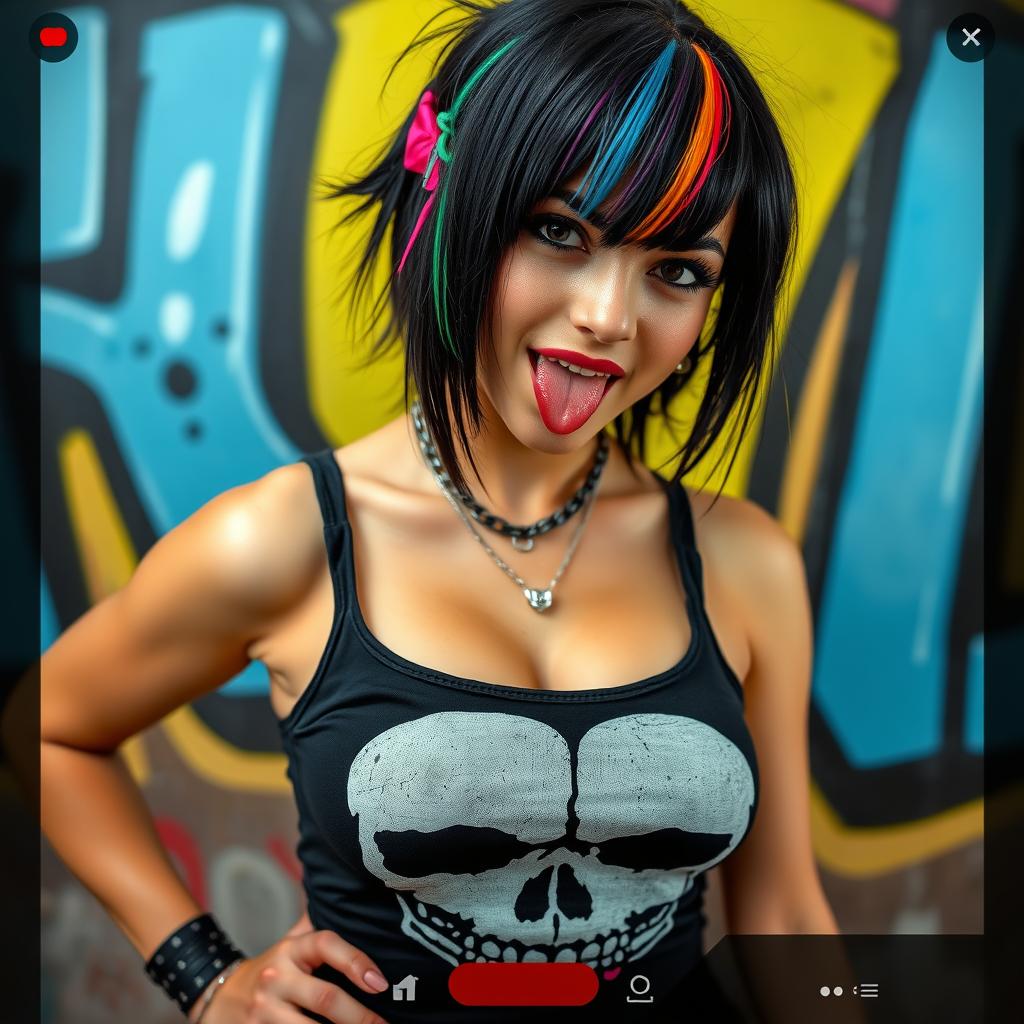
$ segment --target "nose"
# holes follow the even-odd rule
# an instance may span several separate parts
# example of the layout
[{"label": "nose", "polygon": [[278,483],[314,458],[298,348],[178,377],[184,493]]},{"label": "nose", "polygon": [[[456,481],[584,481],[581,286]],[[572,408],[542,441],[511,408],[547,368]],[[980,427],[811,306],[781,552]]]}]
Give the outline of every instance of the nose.
[{"label": "nose", "polygon": [[607,253],[605,258],[593,258],[581,276],[579,285],[572,297],[570,319],[575,327],[594,336],[596,340],[608,344],[631,340],[636,336],[637,314],[634,276],[624,260],[616,259],[617,253]]}]

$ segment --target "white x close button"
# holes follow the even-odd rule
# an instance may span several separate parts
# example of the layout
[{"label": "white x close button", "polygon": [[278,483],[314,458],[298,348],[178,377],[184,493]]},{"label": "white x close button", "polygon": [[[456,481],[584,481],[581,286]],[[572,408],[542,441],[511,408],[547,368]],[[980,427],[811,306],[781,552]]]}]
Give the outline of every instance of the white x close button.
[{"label": "white x close button", "polygon": [[973,63],[984,59],[991,50],[994,43],[994,33],[991,23],[979,14],[964,14],[953,20],[948,27],[946,36],[947,46],[953,56],[963,62]]}]

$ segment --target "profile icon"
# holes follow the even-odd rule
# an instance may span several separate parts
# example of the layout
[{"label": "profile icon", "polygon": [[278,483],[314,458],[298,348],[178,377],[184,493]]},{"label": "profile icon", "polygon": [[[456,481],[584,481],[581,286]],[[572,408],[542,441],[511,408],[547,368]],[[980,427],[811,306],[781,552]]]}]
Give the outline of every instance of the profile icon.
[{"label": "profile icon", "polygon": [[627,1003],[653,1003],[653,996],[649,995],[651,987],[651,983],[648,977],[641,974],[631,976],[629,983],[629,987],[632,994],[626,998]]}]

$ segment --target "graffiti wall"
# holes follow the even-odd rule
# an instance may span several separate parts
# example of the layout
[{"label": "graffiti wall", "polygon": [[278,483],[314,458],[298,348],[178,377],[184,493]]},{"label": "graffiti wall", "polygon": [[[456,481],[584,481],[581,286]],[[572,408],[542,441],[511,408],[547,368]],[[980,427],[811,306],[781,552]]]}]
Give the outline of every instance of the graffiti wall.
[{"label": "graffiti wall", "polygon": [[[982,927],[981,415],[982,411],[982,66],[952,59],[940,6],[927,3],[722,0],[694,6],[747,56],[781,118],[800,178],[801,236],[780,363],[760,420],[725,487],[769,508],[803,546],[815,613],[816,647],[810,728],[814,843],[824,881],[842,930],[853,932],[979,932]],[[414,102],[428,72],[430,52],[408,58],[381,94],[387,69],[441,0],[289,0],[231,3],[114,0],[62,9],[80,30],[74,57],[42,68],[43,645],[127,580],[149,546],[216,494],[326,445],[343,445],[394,417],[401,394],[400,364],[385,360],[367,369],[349,332],[338,270],[353,240],[328,234],[339,211],[318,199],[317,179],[361,167]],[[280,938],[303,910],[293,808],[263,665],[255,661],[239,676],[125,744],[122,753],[145,793],[182,878],[243,948],[260,950]],[[177,1021],[178,1013],[144,976],[137,954],[47,848],[44,852],[44,1020],[56,1024]],[[707,944],[723,930],[711,884]],[[1024,116],[1005,130],[1006,153],[1021,147]],[[655,435],[652,464],[671,452],[669,438]],[[1024,40],[1002,39],[1018,52],[1017,73],[1024,71]]]}]

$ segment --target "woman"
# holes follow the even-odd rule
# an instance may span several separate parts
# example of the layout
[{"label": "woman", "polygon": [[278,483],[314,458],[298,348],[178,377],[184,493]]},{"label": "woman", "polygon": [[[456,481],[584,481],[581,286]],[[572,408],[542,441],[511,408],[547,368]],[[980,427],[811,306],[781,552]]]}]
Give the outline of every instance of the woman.
[{"label": "woman", "polygon": [[[376,339],[405,346],[407,413],[340,451],[326,450],[217,497],[153,546],[126,587],[87,613],[43,657],[44,827],[59,854],[104,903],[146,961],[150,975],[194,1021],[518,1020],[525,1011],[467,1006],[465,964],[573,963],[590,1002],[578,1017],[623,1004],[626,982],[641,972],[660,1000],[700,960],[704,873],[719,862],[730,932],[836,932],[813,862],[809,831],[806,725],[811,653],[810,616],[800,552],[770,517],[750,502],[690,492],[680,484],[734,417],[745,430],[773,341],[776,304],[792,252],[795,186],[778,129],[751,74],[725,41],[674,0],[513,0],[489,8],[458,0],[468,12],[416,107],[370,174],[332,191],[378,212],[355,287],[363,290],[390,227],[390,318]],[[112,753],[123,740],[235,675],[254,657],[265,663],[298,804],[308,915],[272,949],[246,959],[192,900],[160,848],[137,790]],[[644,434],[706,363],[704,393],[670,481],[643,466]],[[491,992],[511,975],[487,974]]]}]

